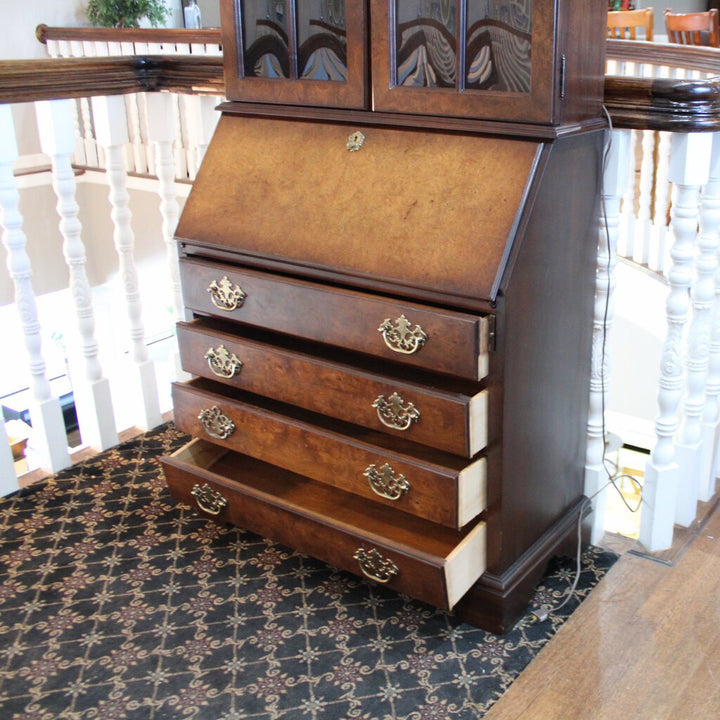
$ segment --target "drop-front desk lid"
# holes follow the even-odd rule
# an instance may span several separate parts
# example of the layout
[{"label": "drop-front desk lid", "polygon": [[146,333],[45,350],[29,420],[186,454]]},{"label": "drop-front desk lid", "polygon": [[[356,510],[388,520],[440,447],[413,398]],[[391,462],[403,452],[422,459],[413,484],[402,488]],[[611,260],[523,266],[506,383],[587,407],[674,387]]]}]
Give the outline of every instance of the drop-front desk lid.
[{"label": "drop-front desk lid", "polygon": [[[223,114],[178,224],[177,238],[196,251],[206,248],[237,252],[247,260],[266,260],[299,274],[321,272],[352,278],[372,278],[377,282],[458,297],[494,300],[537,169],[542,143],[536,140],[446,133],[423,130],[247,117]],[[350,135],[356,140],[360,148],[348,149]]]}]

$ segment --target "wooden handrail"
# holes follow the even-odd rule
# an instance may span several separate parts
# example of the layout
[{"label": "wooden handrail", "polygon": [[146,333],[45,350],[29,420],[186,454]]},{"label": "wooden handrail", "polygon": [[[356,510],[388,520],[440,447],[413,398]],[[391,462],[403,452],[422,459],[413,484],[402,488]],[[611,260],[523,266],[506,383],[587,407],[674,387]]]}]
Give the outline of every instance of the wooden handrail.
[{"label": "wooden handrail", "polygon": [[[133,56],[0,61],[0,102],[5,103],[157,91],[168,91],[190,94],[224,95],[222,60],[221,56],[194,56],[154,55],[150,56]],[[616,127],[664,130],[679,132],[720,130],[720,50],[712,48],[699,48],[632,41],[608,40],[608,52],[611,57],[647,61],[646,52],[652,48],[654,62],[682,67],[701,57],[705,68],[718,70],[718,79],[689,81],[674,79],[606,76],[605,104]],[[119,30],[109,29],[109,33],[116,37]],[[70,29],[96,32],[98,28],[82,29]],[[718,63],[714,68],[711,60]]]},{"label": "wooden handrail", "polygon": [[614,127],[659,130],[678,132],[720,131],[720,77],[706,80],[684,80],[661,78],[647,78],[606,76],[604,103],[610,114]]},{"label": "wooden handrail", "polygon": [[675,67],[720,75],[720,48],[640,41],[608,39],[606,49],[607,59],[612,60],[660,66]]},{"label": "wooden handrail", "polygon": [[115,57],[75,58],[0,61],[0,103],[16,103],[46,100],[157,91],[170,91],[194,94],[224,95],[221,57],[201,56],[121,56]]},{"label": "wooden handrail", "polygon": [[54,27],[43,24],[36,26],[36,37],[40,43],[46,44],[48,40],[67,41],[137,42],[149,43],[212,44],[221,44],[220,28],[197,29],[169,28],[113,28],[91,27]]}]

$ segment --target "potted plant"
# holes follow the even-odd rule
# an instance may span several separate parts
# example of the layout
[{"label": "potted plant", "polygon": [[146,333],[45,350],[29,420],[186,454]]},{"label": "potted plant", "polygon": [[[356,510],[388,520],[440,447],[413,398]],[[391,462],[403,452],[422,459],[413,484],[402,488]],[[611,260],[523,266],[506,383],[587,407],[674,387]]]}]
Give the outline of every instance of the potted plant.
[{"label": "potted plant", "polygon": [[166,18],[168,11],[164,0],[89,0],[86,10],[87,17],[92,24],[107,27],[139,27],[139,21],[145,17],[154,28],[160,25]]}]

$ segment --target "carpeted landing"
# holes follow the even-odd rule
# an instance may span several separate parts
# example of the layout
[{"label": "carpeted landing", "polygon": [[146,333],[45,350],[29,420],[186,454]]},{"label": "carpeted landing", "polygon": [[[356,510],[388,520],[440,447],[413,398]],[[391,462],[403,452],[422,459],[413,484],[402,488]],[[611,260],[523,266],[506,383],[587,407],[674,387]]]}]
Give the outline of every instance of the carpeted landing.
[{"label": "carpeted landing", "polygon": [[[617,558],[594,547],[586,551],[576,596],[558,615],[538,624],[529,616],[502,638],[461,623],[448,614],[370,584],[252,534],[204,520],[168,496],[158,459],[188,439],[168,424],[0,501],[0,718],[24,720],[88,719],[176,720],[305,719],[422,720],[481,719]],[[571,561],[555,563],[536,592],[534,608],[557,604],[573,581],[574,565]]]}]

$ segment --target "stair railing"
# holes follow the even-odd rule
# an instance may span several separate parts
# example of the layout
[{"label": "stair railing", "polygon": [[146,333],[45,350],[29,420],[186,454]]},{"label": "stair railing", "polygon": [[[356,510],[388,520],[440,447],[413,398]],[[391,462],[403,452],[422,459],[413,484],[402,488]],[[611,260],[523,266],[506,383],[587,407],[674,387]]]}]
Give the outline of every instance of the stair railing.
[{"label": "stair railing", "polygon": [[[600,222],[591,406],[586,474],[586,493],[591,496],[607,485],[604,458],[604,417],[609,379],[605,346],[607,330],[613,319],[614,268],[619,255],[666,275],[669,286],[666,307],[667,330],[658,371],[658,410],[655,422],[655,439],[645,471],[639,540],[651,552],[671,547],[675,524],[687,527],[695,521],[699,502],[707,502],[715,495],[720,382],[720,281],[718,271],[720,147],[720,82],[711,76],[720,74],[720,50],[629,41],[608,41],[609,65],[626,76],[606,76],[605,101],[613,127],[606,165],[603,199],[606,219]],[[598,539],[604,528],[603,501],[596,504],[592,538]]]},{"label": "stair railing", "polygon": [[[134,400],[132,424],[146,430],[161,423],[156,366],[148,354],[139,287],[129,200],[127,154],[130,125],[125,96],[143,94],[147,104],[147,139],[153,150],[153,167],[157,182],[162,229],[158,234],[166,248],[167,266],[153,291],[167,299],[159,301],[172,307],[171,329],[183,313],[179,290],[177,250],[173,237],[179,209],[173,149],[177,129],[173,119],[178,94],[190,94],[212,107],[223,91],[221,58],[205,56],[144,56],[0,61],[0,222],[29,371],[29,409],[35,453],[40,466],[54,472],[70,464],[67,436],[60,399],[52,392],[47,360],[47,343],[32,282],[33,269],[24,228],[28,217],[21,209],[20,194],[29,176],[15,173],[19,152],[13,111],[31,104],[35,111],[39,143],[51,167],[31,176],[49,179],[57,200],[58,234],[69,278],[69,310],[75,330],[62,335],[75,337],[68,354],[69,374],[83,444],[101,451],[117,443],[118,431],[110,381],[104,367],[99,334],[125,347],[127,357],[120,380],[123,397]],[[113,240],[128,334],[120,344],[105,316],[99,323],[87,263],[88,240],[82,224],[77,190],[80,171],[74,162],[78,139],[74,99],[84,99],[92,109],[93,136],[105,159]],[[17,487],[16,471],[6,438],[5,425],[0,422],[0,492],[6,493]],[[188,142],[197,148],[207,146],[215,121],[208,112],[200,114]],[[48,258],[55,257],[54,248],[47,247]],[[30,238],[33,245],[42,239]]]}]

